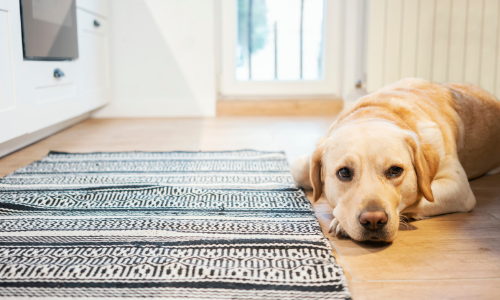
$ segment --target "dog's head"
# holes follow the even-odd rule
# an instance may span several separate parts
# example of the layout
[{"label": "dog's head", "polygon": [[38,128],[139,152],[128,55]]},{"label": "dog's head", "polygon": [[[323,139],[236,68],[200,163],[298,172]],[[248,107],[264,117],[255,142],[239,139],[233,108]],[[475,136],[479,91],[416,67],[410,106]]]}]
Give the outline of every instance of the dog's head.
[{"label": "dog's head", "polygon": [[439,156],[432,148],[425,144],[421,144],[417,136],[413,131],[401,128],[391,121],[382,119],[374,119],[361,122],[348,122],[332,130],[330,134],[320,142],[311,159],[311,180],[314,190],[314,201],[324,193],[329,203],[335,208],[333,213],[346,233],[352,238],[359,241],[369,240],[394,241],[398,231],[401,209],[414,203],[423,196],[428,201],[434,201],[431,184],[439,164]]}]

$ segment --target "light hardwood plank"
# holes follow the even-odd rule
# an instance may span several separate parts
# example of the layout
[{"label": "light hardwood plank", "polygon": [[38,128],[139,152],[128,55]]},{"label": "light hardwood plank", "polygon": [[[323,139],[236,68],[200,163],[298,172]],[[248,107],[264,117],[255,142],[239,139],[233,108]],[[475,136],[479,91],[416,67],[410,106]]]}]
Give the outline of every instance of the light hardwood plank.
[{"label": "light hardwood plank", "polygon": [[476,198],[476,205],[473,211],[486,211],[488,212],[494,210],[500,210],[500,189],[487,188],[489,189],[473,189],[474,194]]},{"label": "light hardwood plank", "polygon": [[467,214],[443,216],[411,223],[413,230],[400,231],[395,241],[391,244],[361,243],[346,239],[332,239],[352,273],[353,277],[357,280],[426,280],[449,279],[484,279],[500,277],[500,220],[487,213],[471,213]]},{"label": "light hardwood plank", "polygon": [[217,100],[217,115],[220,116],[333,116],[338,114],[343,108],[343,101],[339,99],[288,99],[284,100]]},{"label": "light hardwood plank", "polygon": [[354,299],[359,300],[368,299],[372,300],[383,299],[398,299],[402,300],[409,299],[453,299],[457,300],[482,299],[497,299],[500,294],[500,280],[496,279],[474,280],[459,280],[454,279],[450,280],[416,281],[364,282],[349,281],[349,287]]},{"label": "light hardwood plank", "polygon": [[490,210],[489,213],[493,215],[495,217],[499,219],[500,219],[500,209],[496,210]]},{"label": "light hardwood plank", "polygon": [[182,119],[90,119],[7,156],[0,159],[0,176],[3,176],[19,168],[43,157],[51,150],[74,152],[119,151],[153,151],[198,150],[198,145],[204,122],[204,119],[193,119],[185,118]]},{"label": "light hardwood plank", "polygon": [[272,118],[266,117],[220,117],[215,119],[211,118],[205,120],[204,128],[199,144],[199,149],[205,151],[229,150],[242,149],[254,149],[274,151],[279,151],[286,150],[288,161],[292,162],[301,155],[312,153],[318,140],[323,137],[330,125],[334,121],[335,117],[324,117],[320,118],[312,117],[276,117]]},{"label": "light hardwood plank", "polygon": [[483,176],[474,180],[470,181],[470,185],[473,190],[478,189],[500,189],[500,173],[495,175],[487,176]]}]

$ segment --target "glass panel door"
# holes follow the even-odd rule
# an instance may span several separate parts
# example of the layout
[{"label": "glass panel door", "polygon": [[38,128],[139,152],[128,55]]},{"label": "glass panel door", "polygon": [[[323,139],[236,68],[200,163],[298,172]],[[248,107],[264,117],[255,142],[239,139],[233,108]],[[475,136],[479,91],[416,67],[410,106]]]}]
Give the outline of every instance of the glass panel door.
[{"label": "glass panel door", "polygon": [[323,78],[324,55],[323,51],[324,29],[324,0],[237,0],[237,18],[236,73],[237,80],[315,80]]}]

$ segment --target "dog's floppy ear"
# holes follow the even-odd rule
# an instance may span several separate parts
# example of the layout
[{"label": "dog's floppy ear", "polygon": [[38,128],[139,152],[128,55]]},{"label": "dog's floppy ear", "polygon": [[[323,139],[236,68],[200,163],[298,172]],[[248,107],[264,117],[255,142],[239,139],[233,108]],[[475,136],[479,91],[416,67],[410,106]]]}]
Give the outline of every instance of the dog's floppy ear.
[{"label": "dog's floppy ear", "polygon": [[313,153],[311,157],[310,170],[310,178],[313,189],[313,201],[317,201],[321,196],[323,190],[322,173],[321,175],[322,165],[322,159],[324,148],[324,142],[327,138],[323,138],[318,142],[316,150]]},{"label": "dog's floppy ear", "polygon": [[414,159],[414,167],[417,175],[417,179],[418,185],[422,193],[426,200],[430,202],[434,202],[434,198],[433,193],[431,188],[431,184],[437,172],[439,166],[440,160],[439,154],[430,145],[425,143],[418,145],[414,138],[407,138],[408,143],[412,150]]}]

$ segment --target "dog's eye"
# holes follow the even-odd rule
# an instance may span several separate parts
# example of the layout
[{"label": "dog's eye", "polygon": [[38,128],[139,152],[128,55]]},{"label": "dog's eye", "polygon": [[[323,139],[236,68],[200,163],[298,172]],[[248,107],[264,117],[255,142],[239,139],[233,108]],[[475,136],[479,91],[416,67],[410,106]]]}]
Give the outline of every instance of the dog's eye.
[{"label": "dog's eye", "polygon": [[350,181],[352,179],[352,175],[350,170],[347,168],[342,168],[337,172],[337,176],[340,180],[345,181]]},{"label": "dog's eye", "polygon": [[387,172],[387,177],[390,178],[394,178],[400,176],[402,174],[403,170],[402,168],[396,166],[392,166]]}]

